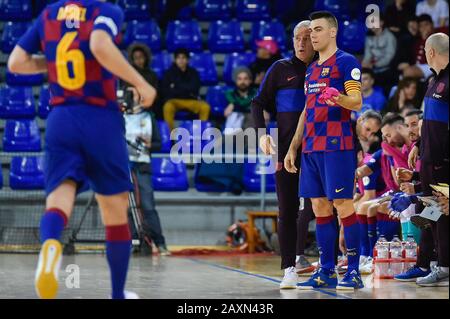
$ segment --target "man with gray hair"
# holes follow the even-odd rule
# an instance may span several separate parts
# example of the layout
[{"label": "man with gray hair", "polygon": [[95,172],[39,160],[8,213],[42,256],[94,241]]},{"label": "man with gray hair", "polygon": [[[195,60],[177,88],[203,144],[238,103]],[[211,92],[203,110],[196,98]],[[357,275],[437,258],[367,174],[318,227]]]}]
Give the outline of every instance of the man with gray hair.
[{"label": "man with gray hair", "polygon": [[[304,82],[307,67],[314,57],[314,53],[309,34],[310,21],[301,21],[295,28],[293,34],[293,41],[295,53],[291,58],[279,60],[272,65],[267,72],[259,89],[258,94],[252,102],[252,112],[256,128],[266,128],[263,112],[266,111],[272,114],[276,114],[278,131],[278,149],[270,135],[263,135],[260,140],[260,147],[264,154],[277,156],[276,186],[279,205],[278,232],[281,255],[281,267],[284,271],[284,277],[280,285],[280,289],[295,289],[298,281],[298,276],[296,270],[296,254],[298,259],[302,256],[306,263],[310,263],[303,256],[309,220],[314,218],[309,200],[304,203],[304,209],[299,212],[300,203],[298,195],[299,174],[291,174],[283,168],[283,161],[295,132],[298,121],[305,105]],[[310,271],[314,268],[309,264],[309,268],[301,269]],[[297,223],[299,228],[301,234],[298,234]]]},{"label": "man with gray hair", "polygon": [[[425,53],[428,64],[434,74],[434,78],[430,82],[424,100],[423,124],[421,129],[420,152],[421,159],[420,178],[424,196],[433,196],[430,184],[436,185],[439,183],[449,183],[449,109],[448,105],[449,101],[449,37],[443,33],[435,33],[428,37],[425,44]],[[417,279],[417,284],[421,286],[448,286],[449,282],[449,215],[443,215],[432,226],[433,236],[437,243],[438,263],[438,267],[434,268],[428,276]]]}]

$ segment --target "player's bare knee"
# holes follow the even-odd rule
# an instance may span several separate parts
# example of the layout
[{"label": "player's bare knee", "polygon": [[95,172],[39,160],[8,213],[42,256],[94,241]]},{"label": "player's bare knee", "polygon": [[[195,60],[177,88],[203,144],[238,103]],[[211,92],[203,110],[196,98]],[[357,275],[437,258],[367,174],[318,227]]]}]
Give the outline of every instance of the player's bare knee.
[{"label": "player's bare knee", "polygon": [[128,208],[128,192],[124,192],[119,194],[108,196],[96,194],[96,198],[99,204],[100,209],[102,216],[103,223],[106,225],[120,225],[128,223],[128,218],[127,214]]},{"label": "player's bare knee", "polygon": [[312,198],[311,200],[313,211],[316,217],[322,217],[331,216],[333,213],[333,207],[331,202],[326,198]]},{"label": "player's bare knee", "polygon": [[337,199],[333,201],[333,205],[336,209],[338,213],[338,215],[342,218],[344,218],[350,215],[355,212],[354,211],[353,200],[349,199]]}]

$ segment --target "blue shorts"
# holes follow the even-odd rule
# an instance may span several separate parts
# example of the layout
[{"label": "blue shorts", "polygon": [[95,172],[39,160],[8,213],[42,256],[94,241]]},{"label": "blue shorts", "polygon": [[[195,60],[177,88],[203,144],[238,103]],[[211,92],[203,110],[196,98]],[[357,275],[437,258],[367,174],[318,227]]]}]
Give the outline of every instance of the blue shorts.
[{"label": "blue shorts", "polygon": [[306,198],[317,198],[326,197],[330,200],[339,199],[353,199],[355,184],[356,156],[354,150],[349,151],[318,152],[302,153],[301,168],[299,191],[299,196]]},{"label": "blue shorts", "polygon": [[45,185],[47,195],[53,191],[64,181],[69,179],[77,182],[77,194],[90,188],[96,193],[103,195],[112,195],[132,190],[132,185],[130,181],[130,174],[127,145],[125,138],[125,128],[123,116],[120,112],[86,105],[77,105],[75,106],[59,106],[54,108],[47,119],[45,143],[45,161],[44,165]]}]

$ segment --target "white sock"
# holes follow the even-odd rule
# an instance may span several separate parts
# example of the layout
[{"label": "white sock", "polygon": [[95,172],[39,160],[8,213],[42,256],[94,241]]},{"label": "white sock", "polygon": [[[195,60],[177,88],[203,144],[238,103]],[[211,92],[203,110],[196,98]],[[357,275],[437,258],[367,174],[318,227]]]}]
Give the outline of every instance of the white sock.
[{"label": "white sock", "polygon": [[443,272],[448,274],[449,272],[449,267],[440,267],[440,270]]},{"label": "white sock", "polygon": [[296,264],[300,259],[301,255],[296,255],[296,262],[295,260]]}]

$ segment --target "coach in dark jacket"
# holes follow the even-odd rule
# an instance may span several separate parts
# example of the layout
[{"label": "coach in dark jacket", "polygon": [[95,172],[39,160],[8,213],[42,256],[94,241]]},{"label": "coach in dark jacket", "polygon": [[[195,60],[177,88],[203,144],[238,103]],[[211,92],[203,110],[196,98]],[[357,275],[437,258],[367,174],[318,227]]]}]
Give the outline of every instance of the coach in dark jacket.
[{"label": "coach in dark jacket", "polygon": [[[298,194],[299,174],[291,174],[283,168],[283,161],[296,130],[299,119],[305,105],[304,82],[307,67],[314,57],[314,52],[309,35],[309,21],[304,21],[295,26],[293,38],[295,53],[291,58],[279,60],[272,65],[266,74],[260,88],[259,93],[252,102],[252,112],[257,129],[266,128],[264,119],[263,111],[277,115],[278,141],[273,141],[271,135],[263,135],[260,140],[260,147],[265,154],[276,154],[278,161],[276,175],[276,186],[279,205],[278,230],[281,255],[281,268],[285,270],[285,276],[279,288],[290,288],[295,287],[298,278],[295,272],[296,260],[298,254],[298,271],[310,270],[311,266],[304,256],[304,249],[309,221],[313,218],[310,200],[305,201],[304,209],[299,213],[300,204]],[[275,144],[279,150],[272,149]],[[299,228],[297,232],[297,221]]]}]

